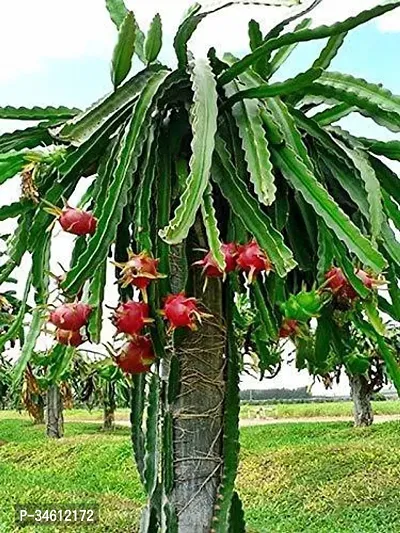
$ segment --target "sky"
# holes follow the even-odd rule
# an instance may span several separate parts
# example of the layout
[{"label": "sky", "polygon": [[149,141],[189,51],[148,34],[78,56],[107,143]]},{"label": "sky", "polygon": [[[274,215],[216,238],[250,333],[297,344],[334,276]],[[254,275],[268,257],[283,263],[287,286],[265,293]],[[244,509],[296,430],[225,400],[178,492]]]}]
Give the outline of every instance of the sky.
[{"label": "sky", "polygon": [[[103,0],[15,0],[0,3],[0,106],[64,105],[83,109],[112,89],[110,74],[110,60],[117,36],[115,26],[110,20]],[[398,56],[400,48],[400,8],[352,32],[332,64],[331,69],[349,73],[376,83],[381,83],[396,94],[400,94],[400,76],[398,68]],[[219,55],[226,51],[242,56],[248,52],[247,24],[251,17],[259,21],[265,32],[288,14],[288,9],[262,6],[236,5],[207,17],[200,25],[188,48],[197,56],[204,56],[210,46],[215,46]],[[127,7],[133,10],[142,30],[146,31],[155,13],[160,12],[163,21],[164,47],[160,60],[174,66],[173,36],[184,12],[193,2],[186,0],[126,0]],[[312,13],[313,26],[334,23],[380,3],[375,0],[324,0]],[[324,42],[302,43],[288,62],[276,75],[277,80],[290,77],[308,68],[315,58]],[[271,382],[244,379],[244,386],[253,388],[284,387],[292,388],[311,384],[307,373],[298,374],[292,367],[285,366],[279,376]],[[365,118],[356,115],[346,120],[345,126],[357,134],[385,139],[396,138]],[[18,185],[14,180],[6,191],[2,188],[0,206],[19,197]],[[72,239],[59,237],[54,254],[61,255],[72,246]],[[20,123],[0,120],[0,132],[22,127]],[[348,393],[348,384],[344,382],[332,392],[339,395]],[[322,386],[317,385],[312,389],[315,394],[325,393]],[[222,2],[203,2],[208,5],[216,5]]]}]

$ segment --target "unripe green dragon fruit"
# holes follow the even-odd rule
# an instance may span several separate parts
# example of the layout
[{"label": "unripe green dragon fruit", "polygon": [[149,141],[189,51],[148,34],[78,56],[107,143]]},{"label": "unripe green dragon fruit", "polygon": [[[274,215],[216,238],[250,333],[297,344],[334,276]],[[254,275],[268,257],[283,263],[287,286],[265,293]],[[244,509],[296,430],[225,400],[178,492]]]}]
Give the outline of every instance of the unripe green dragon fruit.
[{"label": "unripe green dragon fruit", "polygon": [[326,302],[326,297],[324,297],[316,290],[311,291],[302,291],[295,295],[291,295],[287,301],[281,304],[281,311],[285,318],[291,320],[296,320],[300,322],[306,322],[312,318],[319,316],[322,308]]}]

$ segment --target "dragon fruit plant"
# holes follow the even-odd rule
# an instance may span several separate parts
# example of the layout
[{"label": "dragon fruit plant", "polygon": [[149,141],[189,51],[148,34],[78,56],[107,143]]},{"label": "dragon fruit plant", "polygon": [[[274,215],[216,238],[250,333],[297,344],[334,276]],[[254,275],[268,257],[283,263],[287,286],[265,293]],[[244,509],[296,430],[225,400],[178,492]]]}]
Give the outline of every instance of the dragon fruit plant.
[{"label": "dragon fruit plant", "polygon": [[[394,132],[400,131],[400,98],[381,87],[329,68],[350,30],[399,7],[400,1],[389,0],[333,26],[311,27],[311,20],[303,17],[323,0],[304,8],[299,0],[245,0],[245,4],[265,4],[267,22],[269,6],[298,6],[278,25],[267,32],[253,19],[249,25],[250,48],[244,57],[220,56],[211,48],[207,57],[195,57],[190,51],[190,39],[203,19],[240,0],[214,2],[209,9],[197,3],[186,13],[173,41],[178,66],[170,68],[157,59],[162,45],[162,24],[157,14],[145,34],[122,0],[105,0],[118,34],[112,61],[112,91],[88,109],[0,107],[0,118],[38,121],[36,126],[0,136],[0,184],[19,174],[22,193],[20,201],[0,207],[0,219],[17,218],[17,227],[0,265],[0,287],[28,255],[32,265],[18,317],[0,338],[3,344],[17,337],[23,323],[30,323],[13,378],[19,382],[49,315],[49,263],[53,235],[61,230],[77,235],[69,270],[60,281],[58,298],[65,303],[50,314],[57,329],[52,356],[60,365],[83,340],[99,344],[103,321],[104,297],[110,262],[114,264],[120,300],[112,316],[117,338],[124,341],[114,360],[132,382],[132,434],[136,463],[149,500],[141,524],[142,532],[245,531],[244,519],[235,485],[239,453],[239,376],[243,358],[235,329],[241,318],[237,302],[246,294],[251,318],[243,342],[255,345],[262,373],[279,366],[279,349],[262,349],[291,340],[296,344],[298,366],[310,366],[322,376],[329,375],[331,357],[340,349],[340,332],[349,322],[380,344],[387,372],[400,391],[400,367],[387,341],[380,311],[400,319],[400,247],[393,228],[399,226],[400,183],[397,175],[378,157],[399,158],[399,141],[384,142],[356,137],[336,125],[341,118],[357,111]],[[297,44],[319,40],[325,45],[310,68],[291,79],[274,82],[271,78]],[[78,185],[80,191],[92,176],[79,208],[68,204]],[[374,285],[384,271],[388,292],[383,296]],[[317,323],[315,338],[311,343],[306,332]],[[131,73],[134,54],[143,66]],[[26,303],[32,288],[35,306]]]}]

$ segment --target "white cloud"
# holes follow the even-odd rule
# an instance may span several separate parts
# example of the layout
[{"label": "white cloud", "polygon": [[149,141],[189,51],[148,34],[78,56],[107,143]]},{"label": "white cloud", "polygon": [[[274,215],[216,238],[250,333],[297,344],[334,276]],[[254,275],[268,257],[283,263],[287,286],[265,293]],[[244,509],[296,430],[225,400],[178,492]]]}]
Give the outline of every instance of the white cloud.
[{"label": "white cloud", "polygon": [[[57,59],[91,57],[110,58],[116,35],[115,28],[109,19],[104,0],[14,0],[10,2],[1,2],[0,9],[0,81],[4,82],[39,71],[45,67],[48,60]],[[234,6],[208,17],[200,26],[191,44],[191,48],[197,53],[204,53],[212,44],[219,49],[236,51],[247,48],[247,24],[251,17],[258,19],[266,30],[281,19],[289,11],[285,8],[273,8],[246,5]],[[165,33],[172,39],[184,11],[192,4],[192,0],[126,0],[128,7],[134,10],[141,25],[146,29],[154,14],[158,11],[162,15]],[[335,22],[379,3],[377,0],[324,0],[314,13],[315,24]],[[400,9],[381,18],[377,23],[382,32],[400,30]]]}]

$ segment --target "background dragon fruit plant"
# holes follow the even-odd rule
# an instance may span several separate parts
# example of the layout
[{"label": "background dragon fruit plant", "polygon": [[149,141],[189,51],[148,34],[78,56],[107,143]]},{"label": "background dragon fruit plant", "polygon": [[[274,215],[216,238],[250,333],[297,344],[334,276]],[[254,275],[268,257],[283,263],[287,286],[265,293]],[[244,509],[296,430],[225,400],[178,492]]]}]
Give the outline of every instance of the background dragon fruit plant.
[{"label": "background dragon fruit plant", "polygon": [[[240,319],[240,298],[247,296],[255,319],[249,339],[256,344],[261,372],[271,367],[269,344],[290,336],[296,344],[298,365],[312,365],[316,375],[329,376],[332,354],[340,352],[342,331],[354,326],[379,345],[387,373],[400,391],[400,366],[389,346],[379,309],[398,321],[400,314],[400,252],[394,228],[399,229],[399,177],[379,158],[400,159],[400,143],[355,137],[334,124],[348,114],[358,112],[393,132],[400,131],[400,99],[382,87],[328,69],[350,30],[400,6],[400,1],[389,1],[335,25],[310,28],[312,20],[303,18],[293,31],[287,26],[313,9],[320,1],[288,18],[264,35],[256,21],[249,23],[250,51],[242,58],[217,56],[213,48],[206,58],[192,57],[188,42],[203,18],[237,1],[220,2],[208,10],[196,3],[186,14],[173,42],[178,66],[172,70],[157,60],[162,44],[162,24],[157,14],[145,36],[122,0],[105,1],[119,34],[111,63],[114,91],[85,111],[63,108],[0,108],[0,118],[40,121],[36,126],[0,136],[0,183],[20,174],[22,200],[0,208],[0,220],[18,216],[17,232],[8,241],[7,257],[0,269],[2,285],[28,253],[32,264],[16,323],[0,338],[3,345],[17,334],[28,311],[31,320],[14,373],[14,382],[20,381],[40,333],[50,320],[58,327],[51,356],[61,364],[86,337],[98,344],[103,323],[103,305],[109,262],[114,263],[121,301],[112,319],[123,344],[109,347],[114,361],[132,378],[132,438],[137,466],[149,499],[142,519],[141,531],[196,532],[244,531],[244,514],[235,486],[239,449],[239,374],[243,362],[234,326]],[[49,260],[54,227],[77,235],[69,271],[56,282],[61,309],[49,309]],[[326,45],[309,69],[286,81],[271,83],[270,78],[299,43],[326,39]],[[90,176],[95,176],[78,206],[68,204],[71,195]],[[134,53],[144,63],[143,69],[129,77]],[[300,2],[288,0],[268,0],[258,3],[289,6]],[[35,308],[26,307],[31,288],[34,292]],[[315,337],[309,333],[313,319],[318,321]],[[386,282],[385,298],[376,288]]]}]

